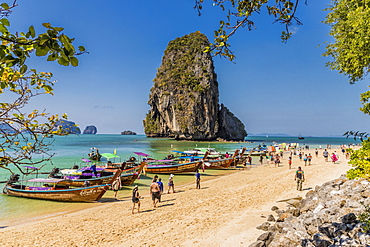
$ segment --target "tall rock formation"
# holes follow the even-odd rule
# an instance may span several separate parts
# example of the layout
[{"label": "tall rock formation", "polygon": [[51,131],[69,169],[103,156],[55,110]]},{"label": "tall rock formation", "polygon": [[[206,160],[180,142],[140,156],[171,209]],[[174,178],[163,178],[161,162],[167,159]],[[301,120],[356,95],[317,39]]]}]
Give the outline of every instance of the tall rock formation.
[{"label": "tall rock formation", "polygon": [[243,124],[231,113],[226,113],[227,109],[222,110],[219,106],[219,96],[217,76],[214,71],[214,67],[211,55],[203,51],[209,44],[207,37],[199,32],[195,32],[180,38],[175,39],[169,43],[162,59],[162,64],[157,71],[156,77],[149,98],[149,104],[151,108],[144,121],[144,128],[145,134],[149,137],[164,137],[188,140],[213,140],[220,138],[227,140],[243,140],[246,135]]}]

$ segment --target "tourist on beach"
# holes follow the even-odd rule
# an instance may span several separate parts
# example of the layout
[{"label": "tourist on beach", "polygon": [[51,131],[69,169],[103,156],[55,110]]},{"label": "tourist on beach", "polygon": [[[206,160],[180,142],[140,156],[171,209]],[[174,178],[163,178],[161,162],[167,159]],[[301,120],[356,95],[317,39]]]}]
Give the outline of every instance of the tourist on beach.
[{"label": "tourist on beach", "polygon": [[132,210],[132,214],[134,214],[135,205],[137,204],[138,206],[138,213],[140,213],[140,200],[141,198],[138,191],[138,185],[135,185],[135,186],[132,192],[132,199],[133,205]]},{"label": "tourist on beach", "polygon": [[304,176],[304,171],[300,168],[302,167],[298,167],[298,169],[295,174],[295,181],[297,181],[297,190],[302,191],[302,183],[303,183],[305,179]]},{"label": "tourist on beach", "polygon": [[316,158],[317,156],[318,158],[318,153],[319,153],[317,148],[315,151]]},{"label": "tourist on beach", "polygon": [[157,182],[157,178],[153,178],[152,182],[150,186],[150,195],[152,196],[153,206],[155,209],[157,206],[158,201],[159,203],[160,195],[160,190],[159,186]]},{"label": "tourist on beach", "polygon": [[263,163],[263,158],[262,153],[259,157],[259,162],[261,166]]},{"label": "tourist on beach", "polygon": [[332,153],[331,157],[333,165],[334,163],[335,165],[335,163],[338,159],[337,155],[334,153]]},{"label": "tourist on beach", "polygon": [[200,175],[199,170],[197,170],[195,175],[196,179],[196,189],[200,189]]},{"label": "tourist on beach", "polygon": [[324,156],[326,163],[328,160],[329,153],[326,148],[323,152],[323,158]]},{"label": "tourist on beach", "polygon": [[289,155],[288,160],[289,169],[291,169],[292,161],[292,156],[290,156]]},{"label": "tourist on beach", "polygon": [[157,183],[160,189],[159,202],[161,202],[161,196],[163,193],[164,188],[163,183],[161,178],[159,178]]},{"label": "tourist on beach", "polygon": [[247,157],[247,161],[249,165],[252,165],[252,157],[250,155]]},{"label": "tourist on beach", "polygon": [[308,158],[306,154],[303,156],[303,160],[305,164],[306,167],[307,163]]},{"label": "tourist on beach", "polygon": [[312,155],[309,153],[307,157],[308,164],[310,167],[312,159]]},{"label": "tourist on beach", "polygon": [[277,154],[275,157],[275,167],[279,167],[280,161],[280,156]]},{"label": "tourist on beach", "polygon": [[117,193],[120,188],[121,190],[122,184],[121,186],[121,181],[120,177],[117,177],[113,183],[112,184],[112,188],[114,192],[114,199],[117,200],[118,200],[117,197]]},{"label": "tourist on beach", "polygon": [[174,194],[175,192],[174,187],[174,183],[173,179],[174,175],[172,173],[169,178],[168,187],[168,194],[170,194],[170,189],[172,188]]}]

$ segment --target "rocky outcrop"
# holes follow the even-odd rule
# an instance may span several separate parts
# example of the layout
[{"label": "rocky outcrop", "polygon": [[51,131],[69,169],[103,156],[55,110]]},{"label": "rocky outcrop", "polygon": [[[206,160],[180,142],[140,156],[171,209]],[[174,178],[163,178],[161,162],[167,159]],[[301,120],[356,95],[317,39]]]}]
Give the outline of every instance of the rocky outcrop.
[{"label": "rocky outcrop", "polygon": [[55,125],[55,127],[54,129],[62,128],[62,129],[64,133],[73,134],[81,134],[81,130],[80,129],[74,122],[70,121],[63,120],[59,120]]},{"label": "rocky outcrop", "polygon": [[365,209],[364,205],[369,205],[370,201],[370,182],[364,179],[358,180],[349,180],[344,177],[328,182],[315,188],[315,191],[311,191],[307,193],[306,198],[293,205],[286,210],[280,210],[275,207],[274,210],[277,215],[276,223],[266,222],[257,228],[265,231],[250,247],[262,246],[275,247],[292,247],[301,246],[310,247],[316,246],[320,247],[339,246],[370,246],[370,236],[369,232],[365,230],[363,222],[358,221],[358,216],[365,212],[368,218],[370,215],[370,211]]},{"label": "rocky outcrop", "polygon": [[221,138],[225,140],[244,140],[245,136],[247,135],[244,124],[232,113],[222,104],[220,110],[218,114],[219,124],[219,129],[218,134],[219,138]]},{"label": "rocky outcrop", "polygon": [[211,55],[204,51],[209,44],[207,37],[199,32],[196,32],[171,41],[168,45],[162,60],[162,64],[158,70],[154,82],[149,98],[149,104],[151,108],[144,121],[144,128],[145,134],[149,137],[163,137],[190,140],[215,140],[220,137],[226,140],[243,140],[246,135],[243,124],[231,113],[224,107],[219,107],[219,96],[217,76],[214,71],[214,67]]},{"label": "rocky outcrop", "polygon": [[126,131],[121,132],[121,135],[137,135],[137,133],[130,130],[126,130]]},{"label": "rocky outcrop", "polygon": [[96,126],[92,125],[88,126],[86,126],[83,132],[83,134],[97,134],[97,130]]}]

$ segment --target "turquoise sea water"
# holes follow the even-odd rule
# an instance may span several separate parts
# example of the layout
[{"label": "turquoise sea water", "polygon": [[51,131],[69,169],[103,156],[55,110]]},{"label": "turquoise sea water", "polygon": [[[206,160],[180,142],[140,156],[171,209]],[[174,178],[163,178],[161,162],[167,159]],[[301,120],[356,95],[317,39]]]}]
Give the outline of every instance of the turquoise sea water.
[{"label": "turquoise sea water", "polygon": [[[141,152],[149,154],[154,158],[161,159],[170,154],[175,150],[183,151],[188,149],[206,147],[212,147],[222,151],[227,151],[232,152],[243,147],[250,149],[262,144],[270,145],[274,143],[300,143],[300,145],[310,145],[310,148],[325,148],[327,144],[331,144],[333,147],[342,144],[359,143],[359,141],[344,138],[308,137],[299,141],[297,137],[268,137],[257,136],[247,137],[245,142],[235,143],[237,142],[200,142],[178,141],[167,139],[156,139],[148,138],[143,135],[130,136],[120,135],[105,135],[73,135],[61,137],[56,137],[52,147],[55,154],[52,164],[48,164],[43,167],[41,172],[50,172],[53,167],[64,168],[70,168],[74,165],[84,165],[81,159],[86,158],[92,147],[97,147],[101,153],[113,153],[116,149],[116,153],[122,158],[114,160],[117,162],[123,161],[133,156],[139,158],[132,152]],[[101,205],[101,203],[66,203],[18,198],[0,194],[0,227],[44,217],[94,206]],[[176,175],[175,183],[178,185],[190,183],[194,181],[194,174],[184,174],[182,175]],[[146,191],[151,180],[152,174],[148,174],[135,182],[141,188]],[[202,176],[209,176],[207,177],[219,176],[229,172],[225,171],[206,170]],[[0,169],[0,182],[9,179],[10,173],[4,169]],[[128,196],[132,188],[126,187],[118,193],[121,197]],[[103,203],[110,203],[113,194],[110,190],[103,198]],[[165,185],[169,175],[161,175]],[[0,184],[1,191],[4,184]],[[48,175],[38,175],[46,177]],[[9,167],[16,171],[13,167]]]}]

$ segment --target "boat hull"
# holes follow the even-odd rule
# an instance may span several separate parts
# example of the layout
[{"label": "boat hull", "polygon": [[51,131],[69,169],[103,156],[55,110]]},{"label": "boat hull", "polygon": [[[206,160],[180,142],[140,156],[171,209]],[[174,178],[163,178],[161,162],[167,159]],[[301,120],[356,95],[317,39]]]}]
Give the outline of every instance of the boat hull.
[{"label": "boat hull", "polygon": [[228,159],[212,160],[208,160],[204,162],[204,165],[205,169],[227,169],[233,163],[235,159],[233,158],[226,158]]},{"label": "boat hull", "polygon": [[145,169],[146,173],[165,174],[183,173],[190,172],[194,172],[199,169],[201,168],[202,162],[200,161],[195,161],[197,162],[182,163],[174,165],[170,164],[156,165],[147,165]]},{"label": "boat hull", "polygon": [[88,202],[99,201],[104,194],[108,189],[110,185],[100,185],[82,188],[67,189],[57,190],[28,190],[21,188],[15,188],[11,185],[6,185],[4,188],[4,193],[13,196],[28,198],[48,200],[64,202]]}]

